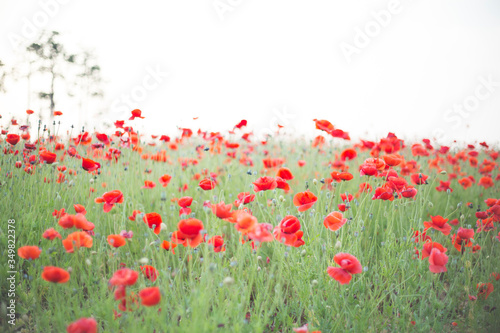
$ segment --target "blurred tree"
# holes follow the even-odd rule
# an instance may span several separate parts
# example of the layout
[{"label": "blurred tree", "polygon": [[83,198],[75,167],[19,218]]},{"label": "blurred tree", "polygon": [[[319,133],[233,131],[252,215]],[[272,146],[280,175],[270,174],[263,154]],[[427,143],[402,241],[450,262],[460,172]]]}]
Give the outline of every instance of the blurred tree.
[{"label": "blurred tree", "polygon": [[[50,81],[49,89],[38,93],[39,98],[48,100],[50,104],[51,117],[53,117],[53,113],[55,110],[55,83],[58,78],[64,79],[63,73],[60,62],[67,61],[71,63],[74,62],[74,55],[67,56],[62,44],[58,42],[58,37],[59,33],[55,31],[49,32],[51,33],[42,32],[36,43],[32,43],[27,47],[27,51],[37,56],[38,71],[41,73],[49,73],[49,83]],[[28,79],[31,75],[31,70]]]},{"label": "blurred tree", "polygon": [[101,76],[101,69],[97,62],[96,56],[90,50],[86,50],[77,56],[77,63],[79,70],[77,74],[79,80],[75,80],[75,84],[77,84],[80,92],[78,102],[80,114],[80,123],[85,123],[89,114],[89,105],[91,100],[95,98],[102,98],[104,94],[101,88],[102,79]]},{"label": "blurred tree", "polygon": [[[70,46],[65,46],[60,40],[60,34],[56,31],[42,31],[36,40],[27,44],[24,48],[20,48],[21,52],[18,56],[19,62],[16,66],[9,66],[8,71],[0,61],[0,92],[5,92],[5,77],[11,77],[16,81],[22,80],[26,82],[27,96],[27,109],[36,109],[32,104],[37,100],[43,103],[38,107],[43,109],[45,104],[50,112],[51,120],[56,110],[57,101],[63,99],[61,96],[68,96],[78,105],[80,121],[83,125],[82,116],[88,115],[89,103],[92,99],[104,97],[101,87],[101,69],[93,52],[72,47],[72,52],[67,51]],[[38,114],[43,119],[43,111]]]},{"label": "blurred tree", "polygon": [[7,73],[5,68],[5,64],[0,60],[0,93],[5,93],[6,91],[5,84],[5,80]]}]

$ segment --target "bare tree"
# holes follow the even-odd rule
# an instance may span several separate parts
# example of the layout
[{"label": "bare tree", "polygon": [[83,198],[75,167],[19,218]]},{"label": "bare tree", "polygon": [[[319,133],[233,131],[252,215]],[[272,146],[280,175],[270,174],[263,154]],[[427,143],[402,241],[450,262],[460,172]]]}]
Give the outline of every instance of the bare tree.
[{"label": "bare tree", "polygon": [[[37,72],[48,74],[49,80],[48,89],[38,92],[38,98],[49,101],[49,107],[52,119],[56,106],[55,91],[56,81],[64,81],[66,77],[62,74],[65,72],[65,65],[70,64],[74,64],[76,59],[76,55],[67,53],[63,45],[58,40],[59,33],[55,31],[50,32],[42,32],[37,42],[31,44],[27,47],[27,51],[37,56],[37,61],[34,63],[38,64]],[[29,83],[32,71],[30,67],[27,78]]]}]

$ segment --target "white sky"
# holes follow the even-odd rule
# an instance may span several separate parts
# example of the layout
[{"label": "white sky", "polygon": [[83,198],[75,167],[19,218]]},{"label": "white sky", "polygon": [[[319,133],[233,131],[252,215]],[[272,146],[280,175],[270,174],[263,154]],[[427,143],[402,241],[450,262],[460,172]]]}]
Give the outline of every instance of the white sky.
[{"label": "white sky", "polygon": [[[373,13],[392,8],[389,1],[370,0],[350,1],[316,0],[258,0],[138,1],[56,0],[34,1],[0,0],[0,59],[9,65],[17,61],[9,38],[15,34],[21,36],[30,23],[38,27],[61,32],[67,43],[95,49],[102,67],[107,97],[85,117],[98,127],[104,118],[125,119],[132,108],[141,108],[146,119],[134,121],[134,127],[156,134],[176,135],[176,125],[209,130],[227,130],[243,118],[248,120],[250,128],[257,134],[280,123],[300,134],[315,135],[313,118],[326,119],[355,137],[379,138],[391,131],[404,138],[438,135],[443,139],[500,141],[500,2],[495,0],[444,0],[440,1],[392,0],[397,4],[388,24],[373,33],[367,46],[360,47],[349,63],[340,48],[347,43],[353,46],[358,29],[377,28]],[[25,87],[20,83],[12,84],[6,96],[0,95],[1,124],[6,125],[12,115],[22,120],[27,107]],[[150,89],[144,99],[124,108],[121,96],[139,90],[149,71],[157,68],[170,74],[156,87]],[[60,119],[67,127],[77,121],[76,108],[69,100],[59,99],[57,107],[66,114]],[[51,7],[50,19],[40,23],[35,18],[44,18],[44,3],[66,3]],[[273,112],[277,108],[295,117],[277,121]],[[453,105],[465,103],[472,105],[461,114],[453,110]],[[213,3],[229,6],[222,19]],[[92,120],[92,116],[103,109],[108,113]],[[483,83],[489,76],[494,85],[487,87]],[[48,112],[31,105],[36,112]]]}]

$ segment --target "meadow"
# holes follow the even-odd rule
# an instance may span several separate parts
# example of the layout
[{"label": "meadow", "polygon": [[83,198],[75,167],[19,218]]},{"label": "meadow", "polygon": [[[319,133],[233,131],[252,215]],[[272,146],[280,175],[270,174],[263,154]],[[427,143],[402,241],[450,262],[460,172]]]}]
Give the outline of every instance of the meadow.
[{"label": "meadow", "polygon": [[40,128],[31,136],[19,125],[10,124],[1,134],[1,239],[1,331],[38,332],[431,332],[494,332],[499,330],[500,234],[497,229],[500,217],[498,149],[483,142],[443,147],[428,139],[408,143],[391,133],[377,141],[351,141],[348,134],[322,119],[304,125],[317,132],[314,140],[282,138],[278,133],[265,142],[257,142],[243,120],[227,133],[214,133],[181,128],[177,137],[133,131],[142,114],[135,109],[130,120],[118,121],[108,133],[70,132],[63,114],[55,117],[58,125]]}]

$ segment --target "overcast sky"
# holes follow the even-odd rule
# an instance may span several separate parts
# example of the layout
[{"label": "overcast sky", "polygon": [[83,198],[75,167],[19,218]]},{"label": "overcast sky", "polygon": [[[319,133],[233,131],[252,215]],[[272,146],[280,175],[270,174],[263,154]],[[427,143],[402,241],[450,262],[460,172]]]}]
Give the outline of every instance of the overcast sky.
[{"label": "overcast sky", "polygon": [[[132,108],[141,108],[146,119],[134,121],[134,126],[153,134],[177,134],[176,125],[213,130],[227,130],[244,117],[258,136],[279,123],[299,134],[315,135],[313,118],[326,119],[355,137],[379,138],[391,131],[404,138],[436,136],[441,139],[500,141],[500,2],[495,0],[389,1],[278,0],[106,1],[51,0],[39,1],[0,0],[0,60],[9,65],[17,62],[12,41],[14,37],[29,37],[30,28],[60,31],[66,44],[94,49],[104,76],[106,97],[94,111],[78,117],[75,105],[61,97],[56,107],[65,113],[61,120],[67,126],[83,119],[98,127],[107,119],[125,119]],[[11,85],[7,95],[0,96],[1,124],[6,125],[12,116],[23,118],[27,107],[25,88],[19,83]],[[48,112],[31,105],[35,112]],[[104,109],[105,115],[94,116]]]}]

